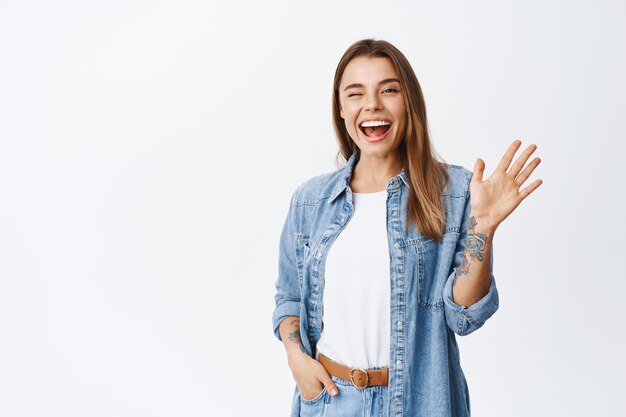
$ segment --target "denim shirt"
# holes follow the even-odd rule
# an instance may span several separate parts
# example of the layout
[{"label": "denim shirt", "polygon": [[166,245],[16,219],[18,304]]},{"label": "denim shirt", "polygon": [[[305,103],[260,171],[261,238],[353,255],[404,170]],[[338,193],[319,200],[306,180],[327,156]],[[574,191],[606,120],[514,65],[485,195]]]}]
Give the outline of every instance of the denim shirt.
[{"label": "denim shirt", "polygon": [[[470,211],[469,184],[473,173],[462,166],[447,164],[451,184],[443,192],[447,221],[442,242],[435,241],[422,234],[414,227],[404,230],[407,212],[408,185],[404,169],[387,183],[387,231],[390,260],[391,320],[389,371],[389,415],[394,417],[437,416],[470,416],[470,405],[468,386],[461,365],[456,336],[468,335],[482,326],[498,309],[499,301],[493,272],[488,293],[469,307],[456,304],[452,297],[452,282],[464,254],[467,223]],[[354,212],[352,191],[349,185],[353,168],[361,155],[358,148],[343,168],[311,178],[300,185],[293,194],[279,242],[279,270],[276,282],[275,307],[272,317],[275,335],[280,341],[279,324],[286,316],[299,316],[302,343],[310,356],[321,334],[322,322],[325,260],[332,243],[350,220]],[[300,415],[300,396],[297,383],[293,392],[291,417]],[[493,248],[490,265],[493,271]]]}]

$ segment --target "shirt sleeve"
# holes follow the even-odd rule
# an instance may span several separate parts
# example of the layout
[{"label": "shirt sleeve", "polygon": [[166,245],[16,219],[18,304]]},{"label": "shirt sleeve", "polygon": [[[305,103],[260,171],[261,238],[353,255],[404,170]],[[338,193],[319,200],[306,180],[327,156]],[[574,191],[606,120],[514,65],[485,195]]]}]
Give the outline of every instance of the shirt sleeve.
[{"label": "shirt sleeve", "polygon": [[467,226],[470,210],[470,199],[468,196],[464,212],[463,221],[460,235],[457,244],[454,256],[452,272],[448,276],[443,292],[446,321],[451,330],[460,336],[468,335],[479,328],[495,313],[499,306],[499,299],[495,279],[493,273],[493,244],[492,244],[490,260],[491,278],[491,282],[490,287],[486,295],[468,307],[457,304],[453,301],[452,291],[455,275],[461,264],[463,258],[466,245]]},{"label": "shirt sleeve", "polygon": [[275,308],[272,318],[275,336],[281,341],[282,340],[279,330],[279,326],[283,319],[289,316],[300,316],[300,287],[297,268],[295,240],[295,223],[296,197],[298,189],[292,195],[289,209],[282,230],[279,241],[278,277],[275,282],[276,293],[275,294]]}]

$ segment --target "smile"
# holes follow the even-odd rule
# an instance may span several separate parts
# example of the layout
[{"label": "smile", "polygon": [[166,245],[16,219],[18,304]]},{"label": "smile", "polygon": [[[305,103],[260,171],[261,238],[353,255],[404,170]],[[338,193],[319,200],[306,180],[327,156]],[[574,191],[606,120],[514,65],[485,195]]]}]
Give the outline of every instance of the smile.
[{"label": "smile", "polygon": [[361,123],[359,127],[369,142],[377,142],[381,141],[386,137],[390,130],[391,125],[391,121],[385,120],[380,119],[378,120],[367,120]]}]

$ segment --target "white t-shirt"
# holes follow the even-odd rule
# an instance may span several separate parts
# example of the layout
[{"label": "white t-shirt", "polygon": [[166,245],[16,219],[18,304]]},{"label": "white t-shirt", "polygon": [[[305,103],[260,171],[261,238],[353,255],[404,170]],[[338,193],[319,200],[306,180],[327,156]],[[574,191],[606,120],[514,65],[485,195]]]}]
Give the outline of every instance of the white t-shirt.
[{"label": "white t-shirt", "polygon": [[345,227],[332,244],[327,255],[324,278],[322,332],[316,346],[319,351],[331,359],[350,367],[369,368],[377,366],[389,366],[390,343],[390,263],[386,221],[387,215],[386,210],[387,190],[378,192],[370,193],[353,193],[354,214]]}]

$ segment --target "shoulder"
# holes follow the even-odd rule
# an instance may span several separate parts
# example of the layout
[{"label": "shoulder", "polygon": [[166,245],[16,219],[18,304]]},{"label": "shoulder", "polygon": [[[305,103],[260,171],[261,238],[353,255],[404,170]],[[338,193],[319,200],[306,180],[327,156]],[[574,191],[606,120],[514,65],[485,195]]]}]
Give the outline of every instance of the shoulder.
[{"label": "shoulder", "polygon": [[[296,205],[314,204],[318,202],[322,199],[330,197],[338,182],[342,180],[345,167],[317,175],[309,178],[302,182],[296,189],[292,197],[293,201]],[[463,166],[454,164],[445,164],[449,175],[449,187],[444,194],[456,197],[469,197],[469,186],[473,173],[472,171]]]},{"label": "shoulder", "polygon": [[295,191],[293,197],[293,202],[297,205],[314,204],[318,202],[322,199],[330,197],[338,182],[343,178],[342,174],[345,167],[340,168],[308,178],[299,185]]},{"label": "shoulder", "polygon": [[474,172],[461,165],[450,164],[446,164],[450,182],[446,194],[455,197],[469,197],[469,185]]}]

